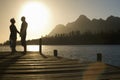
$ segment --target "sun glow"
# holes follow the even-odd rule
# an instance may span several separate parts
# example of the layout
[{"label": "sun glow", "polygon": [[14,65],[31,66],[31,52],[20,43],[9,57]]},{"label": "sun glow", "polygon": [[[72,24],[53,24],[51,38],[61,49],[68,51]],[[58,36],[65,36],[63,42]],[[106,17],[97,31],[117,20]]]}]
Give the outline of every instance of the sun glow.
[{"label": "sun glow", "polygon": [[50,23],[51,20],[50,19],[51,16],[49,8],[44,5],[44,4],[37,2],[27,2],[29,3],[25,3],[21,10],[20,15],[19,17],[24,16],[26,17],[26,20],[28,24],[28,28],[27,33],[28,31],[28,37],[34,39],[35,38],[39,38],[43,35],[47,34],[48,33],[50,28],[49,29],[50,25],[51,21]]}]

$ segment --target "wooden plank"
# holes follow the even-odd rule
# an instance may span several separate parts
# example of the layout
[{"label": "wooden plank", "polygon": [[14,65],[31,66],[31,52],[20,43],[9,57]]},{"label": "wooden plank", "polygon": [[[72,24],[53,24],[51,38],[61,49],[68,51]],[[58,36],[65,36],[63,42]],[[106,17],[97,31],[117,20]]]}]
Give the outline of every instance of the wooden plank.
[{"label": "wooden plank", "polygon": [[25,55],[20,52],[16,53],[18,54],[13,55],[9,55],[9,53],[0,53],[0,80],[120,80],[120,68],[115,67],[110,65],[99,62],[93,62],[79,63],[79,61],[77,60],[68,59],[60,57],[56,57],[43,55],[45,56],[38,54],[40,53],[34,52],[29,52]]}]

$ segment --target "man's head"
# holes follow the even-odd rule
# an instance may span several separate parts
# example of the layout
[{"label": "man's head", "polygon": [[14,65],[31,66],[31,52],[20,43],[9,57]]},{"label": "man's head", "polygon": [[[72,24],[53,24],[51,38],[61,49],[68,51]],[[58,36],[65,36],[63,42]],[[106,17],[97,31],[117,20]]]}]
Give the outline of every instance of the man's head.
[{"label": "man's head", "polygon": [[21,17],[21,21],[25,21],[25,17],[23,17],[25,16]]}]

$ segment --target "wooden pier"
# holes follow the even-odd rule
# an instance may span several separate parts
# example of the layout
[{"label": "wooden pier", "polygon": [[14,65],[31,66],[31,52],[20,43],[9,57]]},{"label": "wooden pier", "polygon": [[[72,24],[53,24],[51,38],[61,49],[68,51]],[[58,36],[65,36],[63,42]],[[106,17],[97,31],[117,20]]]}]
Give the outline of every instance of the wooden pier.
[{"label": "wooden pier", "polygon": [[15,53],[17,54],[12,55],[11,56],[9,52],[0,52],[0,80],[120,80],[120,68],[116,67],[100,62],[89,62],[79,63],[79,61],[78,60],[68,59],[60,57],[48,56],[40,54],[36,52],[27,52],[27,54],[24,54],[20,52]]}]

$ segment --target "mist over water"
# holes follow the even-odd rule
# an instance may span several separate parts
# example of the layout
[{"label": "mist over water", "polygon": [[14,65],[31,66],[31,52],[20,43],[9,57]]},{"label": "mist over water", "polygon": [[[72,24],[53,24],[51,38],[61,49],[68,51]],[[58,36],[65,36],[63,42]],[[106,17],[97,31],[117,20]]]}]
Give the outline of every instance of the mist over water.
[{"label": "mist over water", "polygon": [[[54,49],[58,50],[58,56],[60,56],[72,59],[78,59],[80,63],[81,62],[92,62],[96,61],[97,53],[102,53],[103,58],[103,62],[117,66],[120,66],[120,45],[43,45],[42,48],[42,53],[46,55],[52,55],[53,57],[53,50],[56,50]],[[27,50],[30,51],[39,51],[39,46],[37,45],[29,45],[28,47],[27,45]],[[11,51],[9,46],[0,46],[0,52]],[[17,46],[16,49],[18,51],[23,51],[23,50],[22,46]]]}]

